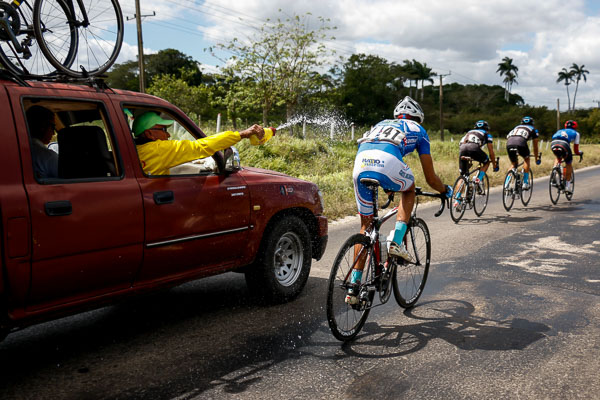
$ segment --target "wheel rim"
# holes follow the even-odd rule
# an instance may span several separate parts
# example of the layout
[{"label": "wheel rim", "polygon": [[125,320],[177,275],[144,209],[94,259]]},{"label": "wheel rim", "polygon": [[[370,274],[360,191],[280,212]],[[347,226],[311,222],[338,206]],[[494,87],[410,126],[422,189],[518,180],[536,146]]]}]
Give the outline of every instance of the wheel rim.
[{"label": "wheel rim", "polygon": [[431,254],[428,230],[420,223],[411,228],[411,232],[407,232],[405,239],[405,244],[408,251],[416,262],[412,263],[405,262],[397,265],[393,279],[394,294],[399,305],[403,307],[410,307],[415,304],[421,294],[427,278]]},{"label": "wheel rim", "polygon": [[556,171],[555,169],[551,174],[551,176],[549,182],[549,193],[552,204],[556,204],[560,195],[560,191],[559,184],[557,184],[557,181],[560,180],[559,176]]},{"label": "wheel rim", "polygon": [[303,260],[303,247],[299,236],[292,232],[286,232],[279,240],[276,246],[273,263],[277,281],[283,286],[290,286],[295,283],[302,270]]},{"label": "wheel rim", "polygon": [[482,194],[475,190],[474,209],[477,216],[481,216],[487,207],[489,195],[489,180],[487,175],[484,175],[483,182],[484,190]]},{"label": "wheel rim", "polygon": [[[515,189],[516,180],[514,174],[511,172],[509,172],[506,177],[503,186],[503,204],[507,212],[510,210],[512,206],[514,201]],[[507,179],[509,180],[507,184]]]},{"label": "wheel rim", "polygon": [[455,183],[454,188],[456,188],[455,192],[452,197],[452,203],[450,206],[450,212],[452,220],[456,223],[458,223],[464,214],[465,210],[467,206],[466,196],[467,190],[467,185],[465,181],[462,177],[459,177]]},{"label": "wheel rim", "polygon": [[527,206],[532,196],[533,188],[534,184],[532,171],[530,169],[529,174],[529,189],[525,191],[526,190],[521,190],[521,201],[524,206]]}]

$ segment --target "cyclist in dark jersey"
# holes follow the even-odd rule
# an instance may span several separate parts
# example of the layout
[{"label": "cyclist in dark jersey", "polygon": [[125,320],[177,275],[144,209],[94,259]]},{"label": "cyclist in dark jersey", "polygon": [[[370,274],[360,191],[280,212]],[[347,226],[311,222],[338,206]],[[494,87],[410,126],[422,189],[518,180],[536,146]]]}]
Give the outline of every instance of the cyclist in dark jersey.
[{"label": "cyclist in dark jersey", "polygon": [[[498,166],[496,163],[496,159],[493,147],[493,140],[492,136],[489,132],[490,128],[488,123],[484,119],[476,122],[473,129],[467,132],[460,142],[459,165],[460,174],[468,174],[468,161],[460,158],[463,156],[469,157],[474,160],[482,163],[479,174],[474,180],[478,185],[482,182],[490,163],[490,157],[494,165],[494,171],[497,171]],[[487,146],[489,157],[483,150],[483,146]],[[480,190],[482,189],[478,186]]]},{"label": "cyclist in dark jersey", "polygon": [[577,131],[578,126],[577,122],[573,120],[570,120],[565,122],[565,129],[558,130],[552,137],[551,148],[556,157],[554,165],[557,165],[560,161],[560,159],[564,159],[566,166],[566,171],[565,178],[566,182],[565,193],[572,193],[571,181],[573,153],[571,152],[570,143],[573,142],[575,155],[581,155],[584,153],[579,151],[579,145],[580,135]]},{"label": "cyclist in dark jersey", "polygon": [[[541,162],[538,157],[538,142],[539,132],[534,126],[534,121],[532,117],[527,116],[522,118],[521,124],[512,129],[507,136],[507,143],[506,148],[512,165],[509,169],[518,167],[518,155],[522,156],[524,160],[524,166],[523,189],[528,191],[529,187],[530,156],[530,152],[527,141],[532,139],[533,143],[534,155],[538,166]],[[518,154],[510,151],[512,149],[516,149]]]}]

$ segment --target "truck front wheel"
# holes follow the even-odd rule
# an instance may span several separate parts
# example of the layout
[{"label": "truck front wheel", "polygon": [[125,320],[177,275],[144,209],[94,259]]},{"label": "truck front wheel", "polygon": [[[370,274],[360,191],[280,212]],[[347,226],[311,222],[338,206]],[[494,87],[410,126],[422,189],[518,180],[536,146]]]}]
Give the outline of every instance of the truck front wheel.
[{"label": "truck front wheel", "polygon": [[307,282],[310,270],[312,256],[311,252],[310,235],[305,223],[299,218],[295,216],[287,216],[278,221],[265,232],[260,252],[255,263],[245,274],[247,284],[251,292],[270,302],[281,302],[291,300],[299,294]]}]

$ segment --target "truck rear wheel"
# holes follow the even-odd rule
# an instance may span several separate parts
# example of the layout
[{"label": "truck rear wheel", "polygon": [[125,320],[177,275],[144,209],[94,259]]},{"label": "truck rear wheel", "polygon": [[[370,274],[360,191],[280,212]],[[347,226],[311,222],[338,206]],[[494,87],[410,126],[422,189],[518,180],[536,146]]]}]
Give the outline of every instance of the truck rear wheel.
[{"label": "truck rear wheel", "polygon": [[260,252],[254,265],[245,274],[247,284],[251,292],[270,302],[281,302],[293,299],[302,291],[308,279],[311,265],[311,245],[309,232],[304,222],[296,216],[286,216],[268,228],[263,239]]}]

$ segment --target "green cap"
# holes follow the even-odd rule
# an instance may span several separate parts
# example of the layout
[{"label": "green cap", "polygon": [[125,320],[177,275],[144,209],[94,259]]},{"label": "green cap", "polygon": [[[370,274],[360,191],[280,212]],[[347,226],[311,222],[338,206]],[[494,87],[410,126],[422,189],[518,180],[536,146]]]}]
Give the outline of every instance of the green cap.
[{"label": "green cap", "polygon": [[132,129],[136,137],[143,133],[146,130],[156,125],[160,125],[169,126],[173,124],[174,120],[169,120],[163,119],[155,112],[150,111],[142,114],[135,119],[133,123]]}]

